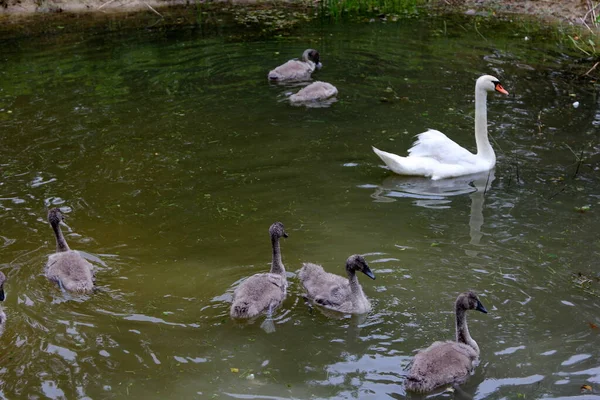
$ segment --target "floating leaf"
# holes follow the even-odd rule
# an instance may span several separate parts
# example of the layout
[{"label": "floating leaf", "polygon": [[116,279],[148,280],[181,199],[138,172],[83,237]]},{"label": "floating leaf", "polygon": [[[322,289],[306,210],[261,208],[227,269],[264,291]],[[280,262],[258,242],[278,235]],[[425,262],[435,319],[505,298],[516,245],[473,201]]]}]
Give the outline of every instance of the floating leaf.
[{"label": "floating leaf", "polygon": [[588,323],[591,329],[600,329],[597,325],[591,322]]},{"label": "floating leaf", "polygon": [[593,388],[589,385],[585,384],[581,386],[581,393],[585,393],[592,392]]},{"label": "floating leaf", "polygon": [[584,206],[578,207],[574,207],[574,210],[581,213],[584,213],[590,210],[591,206],[590,205],[586,205]]},{"label": "floating leaf", "polygon": [[230,367],[230,371],[233,373],[239,373],[239,369],[237,368],[232,367],[231,369]]}]

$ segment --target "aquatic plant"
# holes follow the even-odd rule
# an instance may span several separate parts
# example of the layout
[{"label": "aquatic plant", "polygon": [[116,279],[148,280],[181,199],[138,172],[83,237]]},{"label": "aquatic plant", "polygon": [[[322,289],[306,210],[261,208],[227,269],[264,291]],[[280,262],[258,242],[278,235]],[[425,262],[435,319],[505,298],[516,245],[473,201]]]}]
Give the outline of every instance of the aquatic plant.
[{"label": "aquatic plant", "polygon": [[320,0],[318,4],[321,14],[328,15],[336,18],[344,14],[359,14],[377,12],[381,18],[385,18],[385,14],[389,13],[402,14],[417,14],[418,10],[418,6],[425,4],[426,0]]}]

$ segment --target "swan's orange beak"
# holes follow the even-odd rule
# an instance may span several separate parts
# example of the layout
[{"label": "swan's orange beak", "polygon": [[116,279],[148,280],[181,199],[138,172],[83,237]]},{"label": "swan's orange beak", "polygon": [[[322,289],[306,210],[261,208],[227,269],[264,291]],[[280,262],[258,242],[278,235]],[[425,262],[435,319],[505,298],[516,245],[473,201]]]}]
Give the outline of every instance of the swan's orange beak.
[{"label": "swan's orange beak", "polygon": [[503,88],[501,84],[497,83],[495,86],[495,90],[503,94],[508,95],[510,94]]}]

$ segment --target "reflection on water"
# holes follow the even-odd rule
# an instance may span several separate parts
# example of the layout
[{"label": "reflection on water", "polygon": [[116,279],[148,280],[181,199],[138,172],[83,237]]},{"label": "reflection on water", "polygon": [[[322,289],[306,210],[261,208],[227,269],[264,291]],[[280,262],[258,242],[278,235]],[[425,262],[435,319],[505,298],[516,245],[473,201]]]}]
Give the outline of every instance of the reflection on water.
[{"label": "reflection on water", "polygon": [[[433,180],[428,178],[392,176],[385,179],[382,184],[377,187],[371,197],[378,202],[391,202],[405,198],[416,199],[412,202],[415,206],[437,209],[451,209],[451,197],[469,194],[471,202],[469,221],[471,244],[478,245],[483,235],[481,228],[484,223],[483,208],[486,193],[492,188],[492,184],[495,179],[495,170],[483,173],[442,180]],[[467,250],[467,255],[476,256],[471,250]]]},{"label": "reflection on water", "polygon": [[[0,97],[0,268],[8,277],[4,307],[9,322],[0,342],[0,398],[234,398],[257,399],[304,398],[341,399],[424,398],[404,393],[404,370],[417,349],[454,336],[453,302],[458,292],[475,289],[490,310],[489,318],[470,321],[470,331],[482,350],[481,363],[459,393],[434,396],[465,398],[593,398],[594,394],[580,394],[581,384],[600,387],[598,332],[597,235],[600,184],[594,159],[598,100],[593,88],[561,71],[561,64],[575,62],[541,34],[523,42],[520,26],[490,19],[473,31],[473,19],[429,18],[370,23],[309,21],[286,37],[257,37],[233,27],[191,25],[117,33],[97,31],[0,42],[2,59]],[[439,128],[461,144],[472,145],[473,79],[484,72],[500,77],[514,96],[493,99],[489,121],[498,163],[492,174],[437,181],[397,177],[380,168],[370,146],[393,142],[393,148],[406,149],[425,125]],[[378,279],[362,286],[374,309],[364,317],[333,317],[303,304],[302,289],[293,273],[305,262],[318,262],[329,272],[343,274],[343,260],[353,253],[363,253]],[[267,227],[280,219],[291,234],[281,248],[289,280],[288,297],[272,317],[276,332],[267,335],[260,326],[264,319],[242,324],[231,321],[228,314],[233,288],[245,277],[268,270],[271,251]],[[68,243],[98,268],[96,293],[69,299],[43,277],[43,266],[56,245],[44,215],[50,206],[60,206],[72,214]],[[285,95],[301,88],[268,84],[265,76],[282,54],[299,54],[308,47],[317,47],[328,63],[313,78],[335,83],[341,94],[330,108],[292,107]],[[575,173],[582,150],[586,160]]]}]

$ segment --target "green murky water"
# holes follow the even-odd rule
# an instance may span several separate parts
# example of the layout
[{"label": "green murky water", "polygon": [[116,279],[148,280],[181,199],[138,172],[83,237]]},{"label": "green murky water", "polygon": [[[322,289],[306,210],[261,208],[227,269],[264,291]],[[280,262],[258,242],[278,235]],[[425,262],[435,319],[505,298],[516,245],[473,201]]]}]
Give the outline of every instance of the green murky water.
[{"label": "green murky water", "polygon": [[[553,42],[512,23],[481,24],[475,33],[472,20],[422,19],[383,23],[307,23],[284,38],[249,35],[239,26],[199,29],[189,24],[166,30],[101,31],[0,41],[0,246],[0,267],[9,277],[4,308],[9,320],[0,342],[0,398],[217,398],[256,399],[307,398],[404,398],[403,371],[414,352],[435,340],[453,338],[452,302],[461,290],[476,289],[490,313],[470,315],[471,332],[482,350],[481,364],[462,389],[475,399],[577,397],[584,382],[600,390],[600,332],[589,323],[600,325],[598,274],[600,206],[598,102],[594,88],[564,71],[573,60],[557,51]],[[380,166],[369,146],[403,154],[416,134],[431,126],[473,150],[473,81],[483,72],[499,76],[511,97],[490,96],[488,111],[498,162],[494,175],[436,182],[394,176]],[[293,274],[305,260],[323,264],[328,271],[340,273],[347,255],[364,253],[378,278],[360,280],[375,309],[361,318],[332,319],[305,306]],[[291,284],[288,297],[275,316],[277,333],[267,334],[256,324],[232,323],[227,313],[233,287],[244,277],[268,269],[270,260],[269,224],[281,220],[291,236],[281,245]],[[97,265],[98,293],[76,298],[62,293],[42,277],[43,266],[55,243],[44,214],[50,205],[68,210],[68,242]],[[309,47],[320,49],[324,68],[315,76],[339,87],[339,101],[329,108],[309,109],[287,105],[284,95],[297,89],[268,84],[267,71]]]}]

